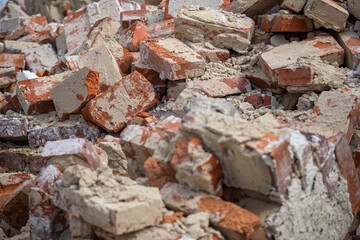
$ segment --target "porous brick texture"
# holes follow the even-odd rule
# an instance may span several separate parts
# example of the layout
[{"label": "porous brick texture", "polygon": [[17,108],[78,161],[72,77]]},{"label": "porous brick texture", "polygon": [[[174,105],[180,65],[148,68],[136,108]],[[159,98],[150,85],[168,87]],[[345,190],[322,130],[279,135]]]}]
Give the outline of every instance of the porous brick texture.
[{"label": "porous brick texture", "polygon": [[359,239],[360,235],[360,8],[360,0],[68,0],[64,1],[42,0],[0,0],[0,239],[37,240],[226,240]]}]

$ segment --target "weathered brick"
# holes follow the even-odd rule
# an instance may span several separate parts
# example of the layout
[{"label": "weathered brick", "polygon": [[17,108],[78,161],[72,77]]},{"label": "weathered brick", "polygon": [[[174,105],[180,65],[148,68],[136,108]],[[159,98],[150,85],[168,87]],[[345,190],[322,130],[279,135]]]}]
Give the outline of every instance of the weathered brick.
[{"label": "weathered brick", "polygon": [[313,124],[323,127],[321,128],[329,129],[335,131],[340,131],[344,133],[349,143],[357,125],[359,121],[359,117],[360,99],[348,93],[343,93],[339,91],[325,91],[321,93],[321,94],[313,109],[312,113],[310,116],[310,120]]},{"label": "weathered brick", "polygon": [[153,129],[149,127],[144,127],[137,125],[129,125],[120,133],[120,142],[123,150],[128,159],[129,165],[129,172],[130,176],[137,175],[135,174],[145,175],[143,167],[144,163],[148,158],[152,156],[154,152],[157,147],[158,143],[166,138],[166,134],[162,131]]},{"label": "weathered brick", "polygon": [[[315,38],[293,43],[285,44],[282,45],[263,52],[260,56],[260,64],[265,73],[271,78],[273,82],[277,82],[281,74],[288,76],[290,70],[285,67],[295,64],[298,58],[309,57],[319,57],[323,60],[325,60],[332,63],[336,62],[342,65],[344,57],[344,52],[343,48],[339,45],[333,37],[325,35],[327,36],[319,36]],[[308,75],[309,69],[298,68],[297,75],[305,71],[305,75]]]},{"label": "weathered brick", "polygon": [[33,72],[38,72],[42,71],[49,70],[55,65],[58,60],[57,55],[51,45],[52,44],[44,44],[40,46],[35,48],[31,48],[26,50],[24,50],[24,54],[26,62],[26,65],[29,70]]},{"label": "weathered brick", "polygon": [[283,0],[282,4],[281,2],[281,7],[287,9],[291,10],[297,13],[299,13],[303,8],[304,7],[307,0]]},{"label": "weathered brick", "polygon": [[165,19],[174,18],[176,18],[178,14],[184,6],[185,7],[189,7],[195,5],[199,5],[216,9],[220,9],[230,3],[230,0],[209,0],[211,1],[204,0],[198,1],[200,0],[193,0],[189,1],[183,0],[166,0],[165,3]]},{"label": "weathered brick", "polygon": [[348,32],[342,32],[338,34],[338,40],[342,47],[344,48],[345,52],[345,66],[349,68],[354,70],[359,66],[360,62],[360,40],[359,36],[355,32],[351,32],[347,31]]},{"label": "weathered brick", "polygon": [[3,167],[4,167],[11,171],[23,171],[25,170],[26,162],[26,153],[22,152],[15,151],[12,149],[7,149],[9,150],[4,150],[0,151],[0,166]]},{"label": "weathered brick", "polygon": [[142,61],[147,64],[156,71],[160,73],[162,77],[171,80],[177,80],[181,79],[197,77],[203,75],[205,71],[205,62],[202,57],[195,52],[179,40],[174,38],[162,38],[158,39],[151,39],[140,43],[140,52]]},{"label": "weathered brick", "polygon": [[276,5],[276,4],[280,2],[279,0],[232,0],[230,4],[225,7],[224,10],[236,13],[245,14],[250,17],[254,17],[253,16],[262,14],[266,12]]},{"label": "weathered brick", "polygon": [[26,119],[18,118],[11,118],[9,119],[0,119],[0,138],[3,138],[13,140],[21,140],[27,137],[27,127],[28,123]]},{"label": "weathered brick", "polygon": [[174,137],[180,126],[182,121],[182,119],[178,117],[171,115],[164,120],[157,124],[156,127],[157,128],[163,131],[169,135],[167,136]]},{"label": "weathered brick", "polygon": [[358,176],[352,155],[350,147],[348,144],[348,141],[345,135],[341,133],[329,139],[335,146],[335,150],[336,160],[338,162],[340,171],[343,177],[347,180],[348,186],[348,190],[353,211],[356,216],[360,210],[360,184]]},{"label": "weathered brick", "polygon": [[156,94],[151,84],[139,73],[135,71],[118,82],[101,94],[95,98],[87,105],[82,114],[85,119],[94,123],[109,132],[116,132],[122,129],[130,119],[140,112],[146,111],[152,107],[157,103]]},{"label": "weathered brick", "polygon": [[338,32],[342,31],[346,26],[346,21],[349,16],[349,12],[344,8],[336,3],[335,1],[329,0],[309,0],[306,4],[304,10],[304,14],[308,17],[314,20],[314,25],[316,28],[323,27],[334,30]]},{"label": "weathered brick", "polygon": [[140,41],[143,41],[147,39],[148,35],[148,31],[146,26],[142,23],[138,21],[133,24],[127,29],[125,31],[120,37],[118,41],[121,45],[131,52],[138,52],[140,47]]},{"label": "weathered brick", "polygon": [[17,41],[9,40],[5,40],[4,43],[4,49],[5,53],[9,53],[24,54],[24,50],[26,50],[30,48],[34,48],[40,46],[38,43],[32,42]]},{"label": "weathered brick", "polygon": [[104,92],[108,87],[112,86],[122,78],[118,65],[114,57],[109,49],[106,46],[102,45],[91,49],[86,53],[79,58],[78,63],[78,67],[81,68],[87,67],[95,71],[99,72],[99,93]]},{"label": "weathered brick", "polygon": [[170,182],[172,183],[176,183],[178,182],[175,176],[176,172],[172,165],[170,163],[166,163],[163,161],[159,161],[161,160],[151,157],[150,157],[145,161],[144,165],[144,169],[150,186],[159,188],[160,190],[166,183]]},{"label": "weathered brick", "polygon": [[302,15],[290,14],[273,14],[269,15],[261,15],[257,17],[257,24],[263,31],[268,32],[309,32],[313,30],[313,25],[312,20]]},{"label": "weathered brick", "polygon": [[97,95],[99,87],[99,72],[94,71],[86,67],[75,73],[52,89],[51,92],[52,98],[60,121],[67,119],[71,115],[69,114],[80,113],[83,107],[93,98]]},{"label": "weathered brick", "polygon": [[[229,240],[248,239],[266,239],[264,228],[261,227],[260,218],[248,211],[232,203],[224,201],[219,198],[199,192],[195,192],[182,185],[173,183],[167,183],[160,191],[164,201],[167,206],[172,209],[185,212],[186,214],[190,214],[202,212],[206,212],[210,214],[210,221],[214,227],[223,233]],[[217,218],[222,215],[221,219]]]},{"label": "weathered brick", "polygon": [[24,55],[18,54],[11,54],[3,53],[1,54],[0,55],[0,68],[3,68],[14,67],[17,69],[24,69],[25,65]]},{"label": "weathered brick", "polygon": [[245,101],[246,101],[253,105],[253,107],[257,108],[258,107],[263,106],[267,107],[272,105],[272,96],[263,96],[260,94],[254,94],[245,97]]},{"label": "weathered brick", "polygon": [[51,75],[60,73],[66,71],[77,70],[78,68],[77,62],[79,59],[79,55],[75,55],[71,56],[64,56],[59,59],[54,65],[51,69],[50,72]]},{"label": "weathered brick", "polygon": [[70,165],[79,164],[90,168],[96,170],[101,164],[101,162],[107,162],[107,157],[105,152],[85,139],[78,138],[69,139],[56,141],[48,141],[45,145],[41,155],[44,157],[49,158],[47,165],[51,164],[63,171]]},{"label": "weathered brick", "polygon": [[360,12],[359,8],[360,2],[359,0],[349,0],[348,3],[348,11],[359,20],[360,20]]},{"label": "weathered brick", "polygon": [[171,19],[169,20],[165,20],[163,21],[150,24],[147,25],[148,34],[148,38],[158,38],[169,37],[173,37],[173,36],[175,32],[175,19]]},{"label": "weathered brick", "polygon": [[202,43],[198,43],[186,42],[186,44],[201,56],[208,62],[224,62],[230,57],[230,53],[229,50],[215,47],[210,44],[206,44],[205,47]]},{"label": "weathered brick", "polygon": [[[248,46],[253,35],[254,27],[255,24],[253,20],[243,15],[235,15],[231,13],[210,8],[197,7],[190,9],[183,9],[176,19],[175,26],[175,32],[177,37],[194,42],[201,42],[205,40],[209,40],[214,41],[216,47],[232,49],[238,52],[243,52]],[[208,17],[212,15],[212,19]],[[221,21],[221,25],[217,23]]]},{"label": "weathered brick", "polygon": [[223,97],[236,94],[245,93],[251,90],[251,85],[249,81],[246,77],[242,76],[232,76],[234,77],[215,78],[207,80],[197,80],[188,82],[187,86],[190,88],[197,88],[202,90],[207,96],[212,97]]},{"label": "weathered brick", "polygon": [[46,127],[30,129],[28,133],[28,140],[30,146],[44,146],[47,141],[54,141],[67,139],[74,138],[84,138],[90,141],[94,141],[99,136],[100,132],[99,128],[95,126],[91,126],[87,124],[79,125],[75,124],[69,125],[64,124],[63,126],[46,126]]},{"label": "weathered brick", "polygon": [[4,200],[18,187],[25,181],[27,180],[31,180],[31,176],[27,173],[2,173],[0,177],[0,206]]}]

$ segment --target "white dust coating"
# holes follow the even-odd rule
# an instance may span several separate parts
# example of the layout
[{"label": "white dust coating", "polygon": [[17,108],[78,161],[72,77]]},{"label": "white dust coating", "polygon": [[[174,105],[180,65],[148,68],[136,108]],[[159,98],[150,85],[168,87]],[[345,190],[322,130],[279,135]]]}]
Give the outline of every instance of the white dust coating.
[{"label": "white dust coating", "polygon": [[216,9],[217,9],[223,5],[225,3],[221,0],[175,0],[170,0],[168,4],[168,14],[169,14],[175,18],[182,8],[183,7],[187,7],[199,5],[200,6],[210,7]]},{"label": "white dust coating", "polygon": [[339,180],[339,185],[332,199],[328,197],[327,189],[323,182],[322,174],[318,172],[315,177],[313,188],[303,191],[300,179],[293,179],[287,193],[282,199],[283,204],[279,211],[270,215],[265,221],[265,227],[267,234],[277,240],[298,239],[344,239],[353,220],[353,216],[349,199],[349,195],[347,191],[347,183],[337,171],[337,176]]},{"label": "white dust coating", "polygon": [[139,230],[149,226],[159,224],[162,219],[162,214],[164,206],[159,190],[155,188],[141,186],[127,177],[117,176],[113,175],[112,170],[103,164],[96,172],[80,166],[72,166],[66,169],[62,177],[62,181],[57,182],[55,190],[54,204],[60,208],[77,217],[81,218],[86,222],[110,233],[118,235]]},{"label": "white dust coating", "polygon": [[117,82],[122,79],[122,77],[118,66],[116,60],[110,51],[104,44],[95,48],[90,49],[88,52],[80,57],[78,63],[79,68],[87,67],[91,69],[99,72],[99,90],[101,86],[105,86],[109,87],[113,85]]}]

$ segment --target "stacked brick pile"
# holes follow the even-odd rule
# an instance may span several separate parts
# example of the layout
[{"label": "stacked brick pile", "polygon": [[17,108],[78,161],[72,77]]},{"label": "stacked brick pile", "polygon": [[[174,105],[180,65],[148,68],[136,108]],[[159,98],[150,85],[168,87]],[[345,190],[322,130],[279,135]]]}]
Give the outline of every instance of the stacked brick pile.
[{"label": "stacked brick pile", "polygon": [[0,239],[42,239],[167,240],[186,239],[213,240],[359,239],[360,233],[360,0],[354,0],[128,0],[68,0],[64,1],[36,0],[0,0]]}]

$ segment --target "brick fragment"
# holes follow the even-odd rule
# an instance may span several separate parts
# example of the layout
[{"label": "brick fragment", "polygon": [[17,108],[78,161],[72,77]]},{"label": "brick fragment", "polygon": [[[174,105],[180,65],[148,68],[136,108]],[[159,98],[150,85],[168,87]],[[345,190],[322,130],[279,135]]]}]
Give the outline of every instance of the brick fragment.
[{"label": "brick fragment", "polygon": [[77,63],[79,68],[87,67],[95,71],[99,72],[99,93],[104,92],[108,87],[112,86],[122,78],[118,65],[114,57],[109,49],[106,46],[102,45],[91,49],[86,53],[80,57]]},{"label": "brick fragment", "polygon": [[347,180],[348,186],[348,190],[350,197],[350,201],[352,205],[353,212],[355,215],[359,213],[360,209],[360,184],[358,176],[352,155],[350,147],[348,144],[348,140],[344,134],[341,133],[329,139],[335,146],[335,150],[336,160],[338,162],[340,171],[343,177]]},{"label": "brick fragment", "polygon": [[118,41],[121,45],[131,52],[138,52],[140,47],[140,42],[146,40],[148,36],[148,31],[146,26],[142,23],[138,21],[133,24],[127,29],[125,31],[120,37]]},{"label": "brick fragment", "polygon": [[[219,198],[199,192],[195,192],[182,185],[173,183],[167,183],[160,191],[166,205],[170,208],[179,211],[185,212],[185,214],[190,214],[202,212],[206,212],[210,214],[210,221],[214,227],[223,233],[229,240],[246,239],[266,239],[264,229],[261,227],[260,218],[248,211],[232,203],[224,201]],[[220,220],[217,216],[222,216]]]},{"label": "brick fragment", "polygon": [[339,132],[340,131],[344,133],[349,143],[357,125],[359,121],[359,117],[360,99],[348,93],[343,93],[339,91],[325,91],[321,93],[321,94],[313,109],[312,113],[310,117],[311,122],[323,128],[328,129]]},{"label": "brick fragment", "polygon": [[242,76],[233,76],[231,77],[217,78],[206,80],[197,80],[187,83],[188,87],[201,89],[207,96],[212,97],[223,97],[227,96],[241,93],[245,93],[251,90],[251,85],[249,81],[246,77]]},{"label": "brick fragment", "polygon": [[128,121],[127,125],[136,125],[148,127],[153,127],[154,125],[157,121],[156,117],[152,115],[150,115],[146,112],[142,112],[137,115],[130,120]]},{"label": "brick fragment", "polygon": [[[327,36],[318,36],[313,39],[292,43],[282,45],[269,50],[262,53],[259,60],[262,68],[267,75],[271,78],[273,82],[277,82],[281,73],[288,75],[290,70],[285,68],[295,63],[296,63],[297,59],[305,57],[319,57],[323,60],[325,60],[332,63],[336,62],[342,65],[344,57],[344,52],[343,48],[339,45],[333,37],[325,35]],[[309,69],[298,68],[298,73],[302,73],[302,71],[305,71],[305,75],[309,73]]]},{"label": "brick fragment", "polygon": [[175,176],[176,172],[172,165],[171,164],[152,157],[150,157],[145,161],[144,165],[144,169],[150,186],[159,188],[160,189],[168,182],[172,183],[176,183],[178,182]]},{"label": "brick fragment", "polygon": [[0,218],[14,229],[19,232],[23,226],[25,226],[28,220],[29,216],[29,188],[35,185],[30,180],[26,180],[19,186],[1,203],[0,208]]},{"label": "brick fragment", "polygon": [[348,31],[346,32],[342,32],[338,34],[338,40],[342,47],[344,48],[345,52],[345,66],[353,70],[356,70],[360,63],[360,39],[358,35],[354,32],[350,32]]},{"label": "brick fragment", "polygon": [[23,171],[25,170],[26,162],[26,154],[22,152],[19,152],[13,149],[7,149],[9,150],[4,150],[0,151],[0,166],[4,168],[4,167],[10,171]]},{"label": "brick fragment", "polygon": [[313,27],[312,20],[302,15],[290,14],[273,14],[269,15],[261,15],[257,17],[257,24],[263,31],[268,32],[309,32],[313,30]]},{"label": "brick fragment", "polygon": [[233,0],[235,1],[231,1],[231,3],[224,8],[224,10],[236,13],[244,14],[250,17],[254,17],[253,16],[262,14],[266,12],[280,2],[279,0],[270,0],[266,1],[262,0]]},{"label": "brick fragment", "polygon": [[[158,189],[150,187],[145,187],[140,185],[126,177],[117,176],[113,176],[111,169],[107,169],[98,173],[86,169],[80,166],[74,166],[69,168],[63,173],[61,181],[56,184],[56,193],[54,199],[54,204],[75,217],[80,217],[86,222],[114,235],[121,235],[125,233],[137,231],[149,226],[158,225],[162,219],[162,213],[164,205]],[[83,182],[89,182],[93,183],[94,188],[88,188],[86,197],[82,192]],[[84,203],[82,205],[76,204],[79,200]],[[128,218],[123,218],[125,214]]]},{"label": "brick fragment", "polygon": [[82,109],[87,103],[89,101],[97,95],[99,87],[99,73],[90,69],[85,67],[72,75],[56,86],[51,91],[52,98],[60,121],[67,119],[71,115],[69,114],[80,113]]},{"label": "brick fragment", "polygon": [[77,63],[79,59],[80,56],[78,55],[74,55],[72,56],[65,56],[61,57],[51,69],[50,71],[50,75],[57,74],[66,71],[76,70],[78,69],[78,65]]},{"label": "brick fragment", "polygon": [[[183,9],[176,19],[175,26],[175,30],[176,36],[181,38],[183,40],[188,40],[194,42],[201,42],[205,40],[209,40],[214,41],[216,47],[232,49],[238,52],[242,52],[248,46],[253,35],[254,27],[255,24],[253,20],[243,15],[235,15],[231,13],[208,8],[197,7],[190,9]],[[211,20],[208,16],[212,16]],[[217,23],[221,21],[221,25]]]},{"label": "brick fragment", "polygon": [[267,107],[272,105],[272,96],[263,96],[260,94],[253,94],[245,97],[245,101],[246,101],[253,105],[254,108],[260,107],[262,106]]},{"label": "brick fragment", "polygon": [[153,129],[149,127],[144,127],[137,125],[129,125],[120,133],[120,141],[122,148],[124,152],[127,157],[129,164],[129,174],[134,176],[135,174],[145,175],[144,168],[143,170],[144,163],[148,158],[152,156],[160,141],[166,139],[166,134],[159,130]]},{"label": "brick fragment", "polygon": [[120,139],[118,138],[114,138],[109,135],[107,136],[106,136],[102,142],[98,143],[98,147],[105,151],[108,157],[108,165],[113,171],[125,176],[128,174],[128,162],[125,154],[124,153],[120,144]]},{"label": "brick fragment", "polygon": [[5,174],[1,174],[0,181],[0,190],[1,188],[0,195],[0,205],[2,204],[4,200],[26,180],[31,180],[30,174],[26,173],[3,173]]},{"label": "brick fragment", "polygon": [[174,137],[180,126],[182,121],[182,119],[178,117],[171,115],[164,120],[157,124],[156,127],[157,128],[163,131],[169,135],[167,136]]},{"label": "brick fragment", "polygon": [[275,92],[279,92],[281,93],[282,91],[276,83],[271,80],[259,66],[254,66],[252,70],[253,71],[245,71],[244,73],[246,77],[250,81],[252,85],[261,89],[270,91]]},{"label": "brick fragment", "polygon": [[31,48],[26,50],[24,50],[25,59],[26,61],[26,65],[29,70],[33,72],[38,72],[42,71],[49,70],[55,65],[58,60],[57,55],[54,50],[50,44],[44,44],[40,46],[35,48]]},{"label": "brick fragment", "polygon": [[0,68],[6,68],[13,67],[17,69],[24,69],[25,65],[24,55],[20,54],[11,54],[3,53],[1,54],[0,55]]},{"label": "brick fragment", "polygon": [[348,3],[348,11],[355,17],[359,20],[360,20],[360,12],[359,8],[360,2],[359,0],[349,0]]},{"label": "brick fragment", "polygon": [[171,159],[171,163],[176,172],[176,178],[180,183],[189,185],[194,190],[198,189],[213,195],[222,195],[222,181],[223,173],[219,161],[215,155],[204,150],[201,142],[198,138],[187,139],[184,135],[174,140],[175,146],[175,152]]},{"label": "brick fragment", "polygon": [[309,18],[314,20],[314,25],[316,28],[323,27],[334,30],[338,32],[342,31],[346,26],[346,21],[349,16],[349,12],[341,6],[334,1],[330,0],[311,0],[306,3],[304,10],[304,14]]},{"label": "brick fragment", "polygon": [[21,140],[27,137],[27,126],[28,124],[26,119],[18,118],[13,118],[9,119],[0,119],[0,138],[15,140]]},{"label": "brick fragment", "polygon": [[186,42],[186,44],[201,56],[208,62],[225,62],[230,56],[230,51],[226,49],[214,47],[210,43],[203,46],[203,44],[202,43],[198,43]]},{"label": "brick fragment", "polygon": [[55,141],[49,141],[46,143],[42,152],[42,156],[49,159],[47,165],[51,164],[57,167],[62,171],[70,165],[79,164],[90,168],[96,170],[101,164],[101,162],[107,162],[107,158],[106,154],[101,149],[94,145],[86,139],[74,138],[70,139]]},{"label": "brick fragment", "polygon": [[5,53],[9,53],[24,54],[24,50],[31,48],[39,47],[40,46],[38,43],[32,42],[17,41],[9,40],[5,40],[4,43],[4,49]]},{"label": "brick fragment", "polygon": [[135,71],[118,82],[101,94],[95,98],[87,105],[82,114],[85,119],[94,123],[109,132],[116,132],[120,130],[125,126],[126,122],[136,115],[137,113],[145,111],[151,108],[157,103],[156,94],[151,84],[139,73]]},{"label": "brick fragment", "polygon": [[175,32],[175,19],[171,19],[169,20],[165,20],[163,21],[150,24],[147,25],[148,34],[148,38],[156,38],[173,37],[173,36]]},{"label": "brick fragment", "polygon": [[69,126],[65,124],[62,126],[46,126],[46,127],[30,129],[28,133],[28,137],[29,145],[33,147],[36,146],[44,146],[47,141],[54,141],[68,139],[75,137],[76,138],[84,138],[88,140],[93,142],[100,134],[100,130],[96,126],[82,125],[73,124]]},{"label": "brick fragment", "polygon": [[287,9],[291,10],[297,13],[298,13],[302,10],[305,5],[307,1],[308,0],[283,0],[282,4],[281,2],[281,7]]},{"label": "brick fragment", "polygon": [[159,39],[151,39],[140,43],[140,52],[142,61],[147,64],[156,71],[160,73],[162,77],[171,80],[177,80],[181,79],[197,77],[203,75],[205,71],[205,62],[201,56],[197,54],[191,49],[179,40],[174,38],[161,38]]},{"label": "brick fragment", "polygon": [[0,34],[4,34],[6,35],[20,28],[21,24],[21,19],[17,17],[15,18],[5,19],[0,22]]},{"label": "brick fragment", "polygon": [[129,27],[136,22],[141,20],[146,18],[144,17],[151,12],[150,11],[146,9],[140,9],[142,10],[138,10],[122,11],[120,14],[121,24],[123,28],[127,28]]},{"label": "brick fragment", "polygon": [[176,1],[178,0],[166,0],[165,3],[165,19],[174,18],[176,18],[178,14],[181,10],[184,7],[188,7],[192,6],[197,5],[214,8],[215,9],[220,9],[225,6],[229,4],[231,2],[228,0],[209,0],[211,1],[203,0],[192,0],[188,1],[184,0]]}]

